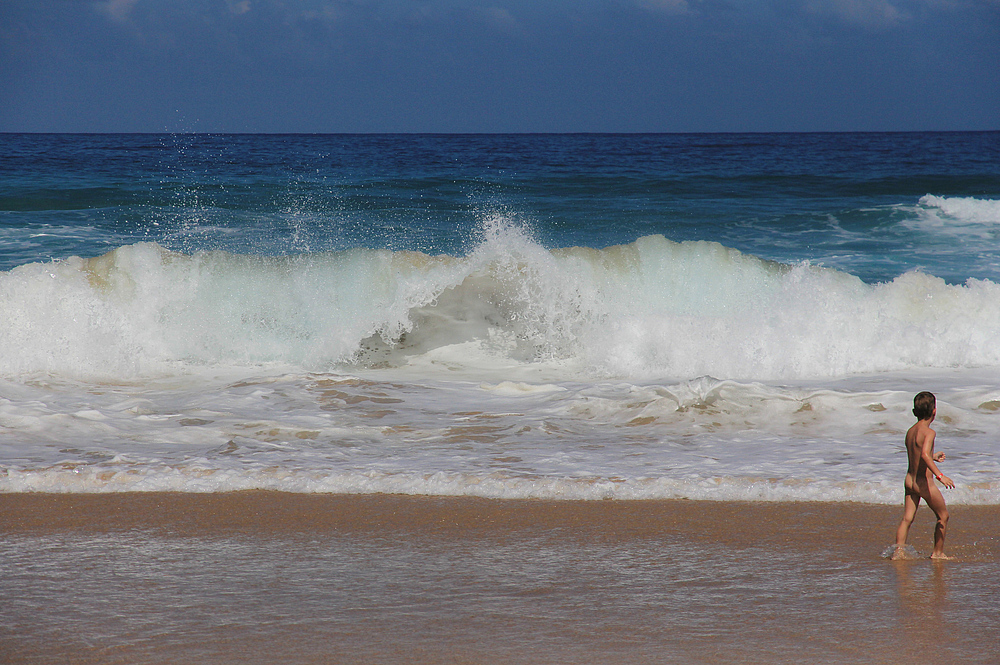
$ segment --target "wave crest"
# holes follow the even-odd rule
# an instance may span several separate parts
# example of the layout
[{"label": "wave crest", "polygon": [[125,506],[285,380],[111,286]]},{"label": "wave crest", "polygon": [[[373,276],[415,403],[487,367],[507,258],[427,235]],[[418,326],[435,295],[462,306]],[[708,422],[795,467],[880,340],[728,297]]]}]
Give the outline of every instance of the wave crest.
[{"label": "wave crest", "polygon": [[576,370],[612,376],[718,377],[744,379],[814,378],[928,367],[1000,366],[1000,287],[989,281],[972,280],[958,287],[921,272],[909,272],[886,284],[869,285],[846,273],[803,264],[792,266],[767,261],[712,242],[673,242],[661,236],[647,236],[630,244],[598,249],[575,247],[547,251],[522,229],[499,222],[485,227],[479,245],[466,257],[362,249],[280,257],[238,255],[222,252],[175,254],[151,242],[125,246],[100,257],[22,266],[0,276],[0,346],[10,350],[0,358],[0,373],[6,376],[37,373],[116,378],[185,371],[192,366],[284,364],[311,370],[340,366],[399,367],[431,352],[448,355],[457,367],[475,372],[476,359],[488,356],[516,364],[571,361]]}]

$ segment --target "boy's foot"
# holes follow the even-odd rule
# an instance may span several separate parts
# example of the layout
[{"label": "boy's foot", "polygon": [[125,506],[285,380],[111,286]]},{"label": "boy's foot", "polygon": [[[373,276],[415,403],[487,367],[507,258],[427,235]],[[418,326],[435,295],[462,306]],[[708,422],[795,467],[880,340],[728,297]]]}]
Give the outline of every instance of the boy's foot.
[{"label": "boy's foot", "polygon": [[948,556],[943,553],[938,554],[931,554],[930,558],[934,560],[954,560],[954,557]]},{"label": "boy's foot", "polygon": [[891,546],[891,553],[886,557],[886,553],[882,556],[892,560],[901,560],[911,558],[913,558],[908,550],[909,548],[905,545],[898,545]]}]

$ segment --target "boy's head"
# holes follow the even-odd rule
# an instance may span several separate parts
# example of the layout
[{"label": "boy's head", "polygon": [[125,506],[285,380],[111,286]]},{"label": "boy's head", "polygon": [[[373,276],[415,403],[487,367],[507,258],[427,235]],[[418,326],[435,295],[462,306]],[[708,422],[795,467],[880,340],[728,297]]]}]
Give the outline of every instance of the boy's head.
[{"label": "boy's head", "polygon": [[913,414],[919,420],[927,420],[933,415],[936,407],[936,398],[932,393],[924,391],[917,394],[914,398],[914,403]]}]

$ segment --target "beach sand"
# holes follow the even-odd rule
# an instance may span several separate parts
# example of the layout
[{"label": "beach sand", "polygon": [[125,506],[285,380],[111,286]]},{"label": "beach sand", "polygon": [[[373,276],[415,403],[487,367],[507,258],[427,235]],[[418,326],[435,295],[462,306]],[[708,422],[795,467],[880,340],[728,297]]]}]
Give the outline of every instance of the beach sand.
[{"label": "beach sand", "polygon": [[891,542],[901,509],[895,506],[812,503],[738,503],[695,501],[541,501],[383,495],[326,495],[267,492],[228,493],[0,494],[0,663],[807,663],[1000,663],[1000,506],[954,506],[947,551],[954,561],[929,561],[934,516],[922,506],[909,539],[918,552],[912,560],[890,561],[881,556]]}]

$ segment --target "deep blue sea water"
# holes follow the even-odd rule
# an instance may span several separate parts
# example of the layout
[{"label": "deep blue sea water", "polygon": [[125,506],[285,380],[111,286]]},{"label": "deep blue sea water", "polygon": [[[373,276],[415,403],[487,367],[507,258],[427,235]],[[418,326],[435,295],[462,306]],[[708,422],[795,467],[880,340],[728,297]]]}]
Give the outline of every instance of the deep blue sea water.
[{"label": "deep blue sea water", "polygon": [[995,442],[1000,400],[1000,132],[977,133],[604,135],[0,135],[0,486],[0,490],[105,491],[136,489],[212,490],[263,487],[301,491],[391,491],[499,496],[749,498],[896,501],[900,435],[909,425],[912,394],[925,388],[940,393],[942,442],[952,440],[959,501],[1000,503],[1000,463]]},{"label": "deep blue sea water", "polygon": [[791,263],[806,261],[846,270],[868,282],[886,281],[916,267],[954,283],[1000,276],[997,236],[1000,213],[1000,133],[987,133],[601,135],[0,135],[0,225],[3,235],[0,269],[45,259],[97,255],[136,241],[153,241],[178,252],[218,249],[241,253],[288,254],[366,247],[464,255],[477,243],[476,230],[488,216],[499,215],[528,228],[544,247],[606,247],[656,233],[675,241],[710,240],[767,259]]}]

